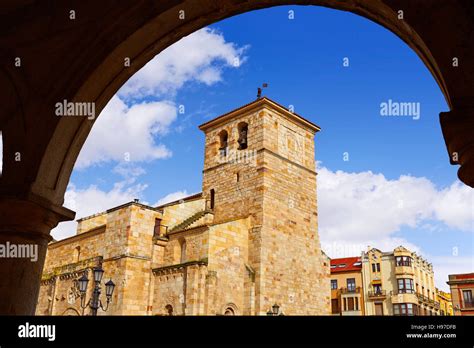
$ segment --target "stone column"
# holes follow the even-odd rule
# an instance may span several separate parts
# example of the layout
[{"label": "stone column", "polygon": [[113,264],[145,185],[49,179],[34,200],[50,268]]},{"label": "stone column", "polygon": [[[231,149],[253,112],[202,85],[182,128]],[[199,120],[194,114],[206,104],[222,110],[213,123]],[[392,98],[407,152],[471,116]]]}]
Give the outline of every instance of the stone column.
[{"label": "stone column", "polygon": [[[50,231],[61,221],[70,220],[74,218],[75,213],[65,208],[49,205],[40,198],[25,200],[13,198],[0,197],[0,315],[34,315],[38,297],[41,276],[44,264],[48,242],[51,240]],[[27,258],[11,257],[14,250],[20,251],[19,245],[23,246],[23,254],[27,249],[35,259]]]},{"label": "stone column", "polygon": [[474,102],[470,105],[456,105],[452,111],[440,113],[440,123],[450,159],[451,165],[459,164],[458,176],[461,181],[474,188]]}]

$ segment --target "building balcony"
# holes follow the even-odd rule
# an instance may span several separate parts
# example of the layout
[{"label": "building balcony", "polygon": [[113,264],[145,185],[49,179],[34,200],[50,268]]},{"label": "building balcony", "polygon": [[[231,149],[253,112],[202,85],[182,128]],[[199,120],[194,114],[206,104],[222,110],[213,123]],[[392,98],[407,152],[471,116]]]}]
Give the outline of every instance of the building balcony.
[{"label": "building balcony", "polygon": [[396,291],[392,292],[391,300],[393,304],[404,303],[409,303],[418,304],[419,302],[418,296],[413,292],[394,292]]},{"label": "building balcony", "polygon": [[435,308],[439,309],[440,304],[434,300],[427,297],[420,293],[416,293],[417,299],[418,297],[419,302],[430,306]]},{"label": "building balcony", "polygon": [[408,275],[412,276],[414,275],[414,271],[413,267],[409,266],[402,265],[399,265],[395,266],[395,275],[398,276],[403,276]]},{"label": "building balcony", "polygon": [[359,295],[360,297],[361,289],[360,287],[355,287],[357,288],[348,289],[350,288],[341,288],[340,291],[342,296],[347,295],[352,295],[350,296]]},{"label": "building balcony", "polygon": [[386,291],[387,290],[381,290],[377,291],[369,291],[368,294],[368,300],[374,301],[377,300],[385,300],[387,296]]},{"label": "building balcony", "polygon": [[463,305],[461,309],[469,310],[473,310],[474,308],[474,301],[463,301],[462,304]]}]

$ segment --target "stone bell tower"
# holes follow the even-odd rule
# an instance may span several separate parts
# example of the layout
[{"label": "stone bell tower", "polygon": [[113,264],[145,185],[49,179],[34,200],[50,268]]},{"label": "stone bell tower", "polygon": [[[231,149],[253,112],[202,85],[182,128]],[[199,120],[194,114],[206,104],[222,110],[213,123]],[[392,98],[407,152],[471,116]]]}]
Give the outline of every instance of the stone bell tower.
[{"label": "stone bell tower", "polygon": [[318,231],[314,137],[321,128],[267,98],[263,97],[201,125],[200,129],[205,133],[205,157],[203,175],[203,193],[208,205],[214,212],[214,225],[248,217],[250,221],[248,236],[248,263],[255,273],[255,291],[252,299],[256,314],[265,314],[275,302],[286,315],[322,315],[329,314],[330,301],[329,270],[328,262],[321,252]]}]

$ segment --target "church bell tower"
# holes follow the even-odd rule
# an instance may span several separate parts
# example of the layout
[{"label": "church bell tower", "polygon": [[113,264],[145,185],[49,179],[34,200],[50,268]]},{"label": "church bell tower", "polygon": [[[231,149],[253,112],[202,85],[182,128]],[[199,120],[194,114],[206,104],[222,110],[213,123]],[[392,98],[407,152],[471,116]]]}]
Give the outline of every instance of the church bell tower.
[{"label": "church bell tower", "polygon": [[274,303],[278,304],[285,315],[329,315],[330,297],[328,261],[321,251],[318,233],[317,203],[314,136],[321,128],[268,98],[263,97],[201,125],[200,129],[205,133],[205,154],[203,176],[203,192],[208,208],[214,212],[214,224],[245,218],[249,218],[250,224],[248,235],[248,263],[255,273],[255,292],[253,297],[255,313],[264,315]]}]

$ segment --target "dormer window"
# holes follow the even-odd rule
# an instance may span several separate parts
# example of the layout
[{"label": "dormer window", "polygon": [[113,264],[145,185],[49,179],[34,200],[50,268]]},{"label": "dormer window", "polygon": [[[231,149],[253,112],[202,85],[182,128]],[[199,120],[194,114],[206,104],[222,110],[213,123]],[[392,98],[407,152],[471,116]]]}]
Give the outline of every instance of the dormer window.
[{"label": "dormer window", "polygon": [[244,122],[238,124],[238,132],[239,136],[238,139],[238,143],[239,145],[238,150],[246,149],[248,144],[247,142],[248,128],[248,124]]},{"label": "dormer window", "polygon": [[228,135],[227,131],[223,130],[219,133],[220,144],[219,149],[219,151],[221,156],[225,156],[227,155],[228,141]]}]

